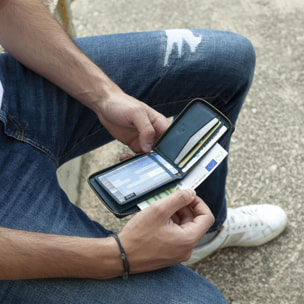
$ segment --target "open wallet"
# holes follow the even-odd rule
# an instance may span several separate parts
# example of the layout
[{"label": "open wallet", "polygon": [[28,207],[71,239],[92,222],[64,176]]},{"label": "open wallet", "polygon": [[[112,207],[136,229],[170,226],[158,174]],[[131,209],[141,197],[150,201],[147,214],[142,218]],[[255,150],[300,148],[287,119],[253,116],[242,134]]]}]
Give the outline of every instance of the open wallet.
[{"label": "open wallet", "polygon": [[193,99],[180,113],[154,146],[153,150],[147,153],[137,155],[122,162],[91,175],[88,180],[91,187],[108,209],[118,217],[122,217],[136,212],[140,210],[140,204],[164,192],[168,189],[172,189],[184,179],[201,163],[211,149],[216,145],[225,146],[229,139],[233,131],[233,126],[229,119],[215,107],[202,99]]}]

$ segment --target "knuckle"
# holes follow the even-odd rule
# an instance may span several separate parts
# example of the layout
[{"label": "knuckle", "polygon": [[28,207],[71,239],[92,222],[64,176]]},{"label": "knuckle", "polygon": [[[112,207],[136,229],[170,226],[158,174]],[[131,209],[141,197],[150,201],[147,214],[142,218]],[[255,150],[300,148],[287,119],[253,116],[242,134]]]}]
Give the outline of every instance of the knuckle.
[{"label": "knuckle", "polygon": [[147,123],[146,125],[146,129],[145,133],[146,137],[150,138],[154,138],[155,132],[155,131],[151,125]]},{"label": "knuckle", "polygon": [[177,191],[176,194],[176,198],[177,200],[186,201],[189,199],[189,195],[187,191]]}]

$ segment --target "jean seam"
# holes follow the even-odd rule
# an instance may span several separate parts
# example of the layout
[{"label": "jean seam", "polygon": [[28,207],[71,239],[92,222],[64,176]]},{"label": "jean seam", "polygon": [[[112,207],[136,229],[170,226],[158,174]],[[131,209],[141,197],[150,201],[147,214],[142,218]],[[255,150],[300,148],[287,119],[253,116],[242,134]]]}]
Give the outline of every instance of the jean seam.
[{"label": "jean seam", "polygon": [[[17,134],[16,136],[15,134],[15,138],[18,140],[23,141],[24,135],[24,129],[21,123],[8,113],[6,111],[7,118],[14,126],[16,128]],[[9,131],[8,129],[7,131]]]},{"label": "jean seam", "polygon": [[6,111],[6,119],[12,123],[16,130],[14,131],[6,126],[4,128],[6,136],[7,135],[15,139],[24,143],[29,144],[35,148],[48,155],[54,162],[57,168],[58,168],[62,159],[63,159],[72,151],[88,138],[94,135],[102,130],[102,126],[95,131],[82,138],[80,141],[75,144],[67,151],[64,154],[56,156],[52,151],[40,142],[29,137],[26,137],[25,134],[24,129],[21,123],[15,118],[8,113]]},{"label": "jean seam", "polygon": [[4,124],[4,132],[6,135],[11,137],[19,141],[30,145],[49,156],[51,160],[55,163],[56,167],[58,166],[58,162],[56,156],[46,147],[39,142],[30,138],[25,136],[24,128],[20,122],[8,113],[6,111],[6,119],[12,123],[16,129],[16,131],[15,132],[9,128]]},{"label": "jean seam", "polygon": [[209,229],[207,233],[210,233],[216,231],[220,231],[227,217],[227,213],[226,213],[223,219],[217,226],[212,228],[213,229]]}]

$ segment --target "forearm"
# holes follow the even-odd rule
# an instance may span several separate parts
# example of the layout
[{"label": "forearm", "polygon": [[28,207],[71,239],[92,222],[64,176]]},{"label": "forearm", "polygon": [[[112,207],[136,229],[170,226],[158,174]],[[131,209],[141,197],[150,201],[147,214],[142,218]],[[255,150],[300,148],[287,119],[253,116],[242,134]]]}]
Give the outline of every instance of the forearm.
[{"label": "forearm", "polygon": [[168,123],[165,117],[142,102],[126,94],[89,58],[81,51],[61,28],[48,11],[38,0],[0,0],[0,42],[10,54],[27,67],[46,78],[62,89],[67,93],[94,111],[102,124],[110,133],[114,137],[130,147],[136,153],[146,152],[150,151],[153,145],[168,127]]},{"label": "forearm", "polygon": [[0,280],[13,280],[26,279],[49,278],[80,278],[105,279],[120,276],[123,271],[120,256],[120,252],[113,237],[96,239],[97,238],[87,238],[28,232],[4,228],[0,228]]},{"label": "forearm", "polygon": [[37,0],[0,0],[0,42],[10,54],[27,67],[48,79],[60,87],[72,96],[93,109],[96,102],[106,98],[114,91],[119,91],[118,87],[79,49],[42,4]]}]

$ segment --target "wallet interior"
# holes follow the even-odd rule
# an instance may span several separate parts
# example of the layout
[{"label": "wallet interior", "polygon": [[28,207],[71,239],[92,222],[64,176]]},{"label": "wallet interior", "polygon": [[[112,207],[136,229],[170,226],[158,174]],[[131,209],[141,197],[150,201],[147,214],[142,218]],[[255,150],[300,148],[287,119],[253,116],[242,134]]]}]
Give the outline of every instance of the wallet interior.
[{"label": "wallet interior", "polygon": [[[108,209],[118,217],[122,217],[130,214],[139,211],[138,204],[144,200],[149,198],[172,186],[176,185],[179,180],[189,173],[199,159],[199,155],[207,153],[210,148],[218,142],[223,146],[225,145],[233,131],[233,127],[229,119],[214,107],[202,99],[195,99],[186,106],[159,140],[155,146],[153,151],[146,154],[138,155],[119,164],[96,173],[89,177],[89,184]],[[158,166],[156,171],[163,170],[163,174],[166,178],[154,187],[150,188],[147,186],[146,190],[139,194],[129,195],[121,198],[117,194],[117,190],[109,180],[108,176],[113,177],[115,173],[127,166],[132,166],[138,162],[144,162],[153,167]],[[115,185],[121,182],[115,180]],[[149,178],[146,183],[149,184]],[[157,162],[154,165],[153,161]]]}]

